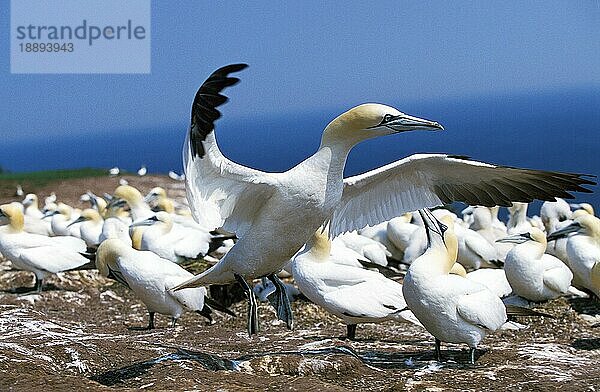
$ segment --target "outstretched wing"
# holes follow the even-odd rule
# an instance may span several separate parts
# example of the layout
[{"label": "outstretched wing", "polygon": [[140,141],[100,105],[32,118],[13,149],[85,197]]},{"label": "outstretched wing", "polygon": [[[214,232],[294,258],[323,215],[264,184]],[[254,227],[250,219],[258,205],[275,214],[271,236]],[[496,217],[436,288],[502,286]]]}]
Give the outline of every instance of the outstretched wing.
[{"label": "outstretched wing", "polygon": [[441,154],[416,154],[366,173],[345,179],[342,198],[333,215],[330,230],[333,236],[343,232],[373,225],[400,215],[406,212],[458,201],[472,205],[495,206],[509,206],[514,201],[529,202],[535,199],[554,201],[555,197],[573,198],[569,191],[592,192],[581,185],[594,185],[594,182],[579,174],[522,169],[495,165],[470,160],[464,157]]},{"label": "outstretched wing", "polygon": [[187,135],[183,151],[187,196],[190,207],[197,222],[210,229],[221,227],[242,237],[263,205],[263,201],[269,198],[275,189],[273,177],[269,174],[237,164],[224,157],[217,145],[214,130],[214,123],[221,115],[217,108],[228,100],[220,91],[239,82],[239,78],[229,77],[230,73],[237,72],[246,68],[247,64],[233,64],[218,69],[204,82],[197,92],[192,106],[190,130]]}]

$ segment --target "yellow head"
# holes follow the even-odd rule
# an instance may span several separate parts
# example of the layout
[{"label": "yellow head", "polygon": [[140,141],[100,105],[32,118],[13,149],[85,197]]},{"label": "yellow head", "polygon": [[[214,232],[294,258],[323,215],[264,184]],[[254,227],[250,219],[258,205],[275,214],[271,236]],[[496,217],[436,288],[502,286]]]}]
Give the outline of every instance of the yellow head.
[{"label": "yellow head", "polygon": [[5,204],[0,206],[0,224],[4,225],[8,224],[12,232],[19,232],[23,231],[24,225],[24,215],[22,209],[22,205],[17,202],[13,202],[9,204]]},{"label": "yellow head", "polygon": [[443,128],[439,123],[411,116],[403,113],[392,107],[385,105],[373,103],[367,103],[355,107],[342,114],[332,121],[326,128],[323,134],[323,142],[346,140],[353,144],[370,138],[413,130],[443,130]]},{"label": "yellow head", "polygon": [[108,277],[110,268],[111,269],[115,270],[118,257],[124,252],[124,250],[129,248],[124,242],[118,239],[112,238],[104,241],[100,244],[96,252],[96,266],[102,276]]},{"label": "yellow head", "polygon": [[115,189],[113,196],[116,200],[120,199],[125,201],[131,206],[137,205],[143,201],[143,198],[140,192],[135,188],[129,185],[121,185]]}]

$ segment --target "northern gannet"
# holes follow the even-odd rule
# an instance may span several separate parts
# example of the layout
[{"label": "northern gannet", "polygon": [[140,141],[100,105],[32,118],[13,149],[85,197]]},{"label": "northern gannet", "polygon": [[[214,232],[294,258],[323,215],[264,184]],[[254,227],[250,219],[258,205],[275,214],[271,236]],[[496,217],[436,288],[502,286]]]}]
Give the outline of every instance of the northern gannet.
[{"label": "northern gannet", "polygon": [[527,232],[532,226],[527,219],[527,212],[528,204],[526,203],[514,202],[512,206],[508,207],[509,213],[509,219],[507,225],[507,232],[509,235]]},{"label": "northern gannet", "polygon": [[80,225],[71,225],[78,217],[74,216],[74,209],[65,203],[59,202],[56,210],[45,214],[45,219],[50,218],[51,228],[54,234],[58,236],[73,236],[81,239]]},{"label": "northern gannet", "polygon": [[144,165],[142,165],[138,170],[137,172],[138,176],[145,176],[147,173],[147,167]]},{"label": "northern gannet", "polygon": [[169,178],[170,178],[177,181],[184,181],[185,179],[185,175],[183,174],[180,175],[178,174],[174,171],[170,170],[168,173]]},{"label": "northern gannet", "polygon": [[96,247],[100,242],[100,238],[102,231],[104,221],[100,214],[97,210],[88,208],[82,211],[81,215],[75,220],[68,225],[71,226],[80,223],[79,228],[81,237],[85,242],[88,247]]},{"label": "northern gannet", "polygon": [[555,257],[545,253],[547,243],[545,234],[538,228],[531,227],[525,232],[513,235],[497,241],[518,244],[506,256],[504,268],[507,278],[515,294],[528,300],[538,302],[554,299],[567,293],[574,275],[562,261]]},{"label": "northern gannet", "polygon": [[507,320],[506,309],[501,299],[485,286],[450,272],[455,262],[458,250],[457,239],[453,232],[440,222],[427,210],[421,211],[425,224],[428,242],[427,251],[412,263],[403,282],[403,292],[406,303],[420,322],[435,338],[437,360],[441,361],[440,342],[464,343],[469,346],[471,363],[475,362],[475,351],[479,343],[488,333],[501,327]]},{"label": "northern gannet", "polygon": [[[370,103],[357,106],[335,118],[324,129],[319,149],[315,154],[284,173],[263,172],[235,163],[223,156],[217,145],[213,124],[221,115],[217,108],[228,100],[220,91],[240,81],[228,74],[243,70],[248,65],[236,64],[217,69],[199,88],[192,105],[191,123],[183,150],[187,197],[195,219],[210,229],[221,227],[238,235],[239,241],[214,267],[180,285],[176,289],[238,281],[244,288],[250,301],[249,334],[257,331],[256,301],[246,280],[267,276],[272,280],[278,279],[275,275],[320,226],[329,222],[331,236],[382,222],[409,211],[460,201],[471,204],[508,206],[512,201],[530,201],[535,198],[548,199],[555,196],[572,197],[567,191],[588,191],[580,185],[594,183],[576,174],[529,170],[494,165],[469,160],[464,157],[442,154],[417,154],[354,177],[343,179],[343,173],[347,156],[353,146],[367,139],[414,130],[443,130],[439,123],[411,116],[385,105]],[[275,282],[280,303],[277,314],[292,328],[292,314],[287,298],[282,292],[281,282]]]},{"label": "northern gannet", "polygon": [[593,216],[595,215],[594,209],[592,205],[588,203],[571,203],[569,206],[575,210],[582,210]]},{"label": "northern gannet", "polygon": [[372,239],[359,234],[353,231],[342,234],[336,237],[334,241],[342,241],[347,248],[351,249],[360,254],[371,262],[383,266],[388,266],[387,257],[391,256],[391,253],[386,249],[384,245]]},{"label": "northern gannet", "polygon": [[397,249],[398,248],[403,255],[410,243],[410,239],[413,232],[419,228],[421,223],[420,220],[416,223],[411,223],[412,219],[412,213],[406,213],[401,216],[392,218],[388,223],[387,230],[387,235],[389,239]]},{"label": "northern gannet", "polygon": [[403,251],[397,248],[389,238],[388,233],[388,228],[389,222],[385,221],[381,223],[373,226],[368,226],[360,230],[359,234],[372,239],[382,244],[391,255],[392,259],[397,261],[401,261],[403,257]]},{"label": "northern gannet", "polygon": [[456,262],[449,273],[453,274],[457,274],[475,282],[479,283],[485,286],[500,298],[505,298],[512,294],[512,289],[506,277],[504,270],[500,268],[482,268],[468,273],[462,265]]},{"label": "northern gannet", "polygon": [[458,249],[457,262],[470,270],[477,270],[482,267],[497,267],[499,263],[496,248],[485,239],[485,238],[475,231],[464,227],[459,224],[455,224],[454,220],[449,216],[444,216],[439,219],[447,226],[451,227],[458,240]]},{"label": "northern gannet", "polygon": [[15,194],[15,196],[21,197],[24,196],[24,192],[21,185],[19,184],[17,184]]},{"label": "northern gannet", "polygon": [[147,219],[154,215],[154,213],[147,204],[139,190],[129,185],[120,185],[115,190],[112,198],[107,205],[107,209],[109,210],[122,207],[128,205],[130,209],[133,220],[136,221]]},{"label": "northern gannet", "polygon": [[176,322],[186,309],[204,315],[212,324],[212,306],[219,310],[235,316],[232,312],[207,298],[207,290],[203,287],[194,288],[173,292],[171,288],[185,280],[190,278],[194,275],[177,265],[151,252],[145,251],[137,251],[119,239],[109,238],[99,246],[96,255],[96,264],[98,269],[103,276],[112,277],[130,288],[135,294],[147,307],[149,314],[148,330],[154,328],[154,314],[158,313],[171,316],[171,327],[175,326]]},{"label": "northern gannet", "polygon": [[38,195],[30,193],[26,195],[22,202],[24,209],[24,215],[30,217],[37,219],[42,219],[44,215],[39,209]]},{"label": "northern gannet", "polygon": [[115,176],[119,175],[120,171],[119,167],[114,166],[116,167],[110,168],[108,172],[110,176]]},{"label": "northern gannet", "polygon": [[560,239],[568,236],[566,247],[569,265],[574,275],[574,280],[584,288],[590,290],[598,297],[600,297],[600,220],[591,214],[586,213],[574,218],[573,222],[567,226],[548,235],[547,240],[550,241]]},{"label": "northern gannet", "polygon": [[360,323],[375,323],[390,320],[413,323],[420,326],[418,321],[406,306],[402,293],[402,285],[385,277],[378,272],[331,262],[331,243],[328,237],[328,233],[319,229],[308,242],[305,249],[292,260],[292,272],[294,279],[300,290],[310,300],[341,319],[347,326],[347,336],[350,340],[355,338],[356,326]]},{"label": "northern gannet", "polygon": [[180,226],[174,226],[173,222],[169,213],[160,211],[151,217],[145,220],[134,222],[130,227],[147,226],[142,235],[141,244],[141,250],[146,250],[151,251],[164,258],[176,263],[180,263],[187,260],[200,258],[209,252],[210,245],[212,238],[211,234],[207,232]]},{"label": "northern gannet", "polygon": [[10,260],[15,268],[33,272],[36,279],[33,291],[40,293],[43,280],[48,274],[60,272],[76,268],[89,262],[80,252],[86,252],[86,244],[80,239],[68,236],[62,237],[50,237],[24,232],[24,216],[18,203],[0,205],[0,253]]}]

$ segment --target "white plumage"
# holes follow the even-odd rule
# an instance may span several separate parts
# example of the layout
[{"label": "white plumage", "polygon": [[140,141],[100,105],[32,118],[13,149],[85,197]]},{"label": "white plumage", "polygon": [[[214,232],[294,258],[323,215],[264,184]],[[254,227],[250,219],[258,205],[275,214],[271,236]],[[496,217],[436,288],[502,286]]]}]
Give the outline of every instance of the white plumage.
[{"label": "white plumage", "polygon": [[305,249],[296,256],[292,262],[292,273],[300,291],[312,301],[343,320],[348,327],[348,338],[354,338],[356,324],[363,323],[381,322],[387,320],[392,320],[415,323],[419,325],[418,321],[406,306],[402,293],[402,285],[385,277],[378,272],[331,262],[331,252],[330,243],[326,233],[317,231],[307,245]]},{"label": "white plumage", "polygon": [[527,231],[498,240],[517,244],[507,255],[504,268],[509,282],[515,294],[532,301],[538,302],[553,299],[566,294],[573,278],[573,274],[565,264],[557,258],[545,253],[547,243],[545,234],[537,228],[530,227]]},{"label": "white plumage", "polygon": [[439,360],[439,342],[464,343],[471,348],[471,361],[474,362],[475,350],[479,343],[488,333],[501,327],[507,319],[505,306],[498,296],[482,285],[455,274],[448,274],[456,261],[457,243],[455,235],[444,225],[438,222],[427,210],[423,213],[428,239],[428,249],[424,254],[412,263],[405,278],[403,288],[404,297],[409,307],[422,324],[436,339],[436,352]]},{"label": "white plumage", "polygon": [[[217,108],[227,100],[220,92],[239,81],[228,74],[245,69],[245,64],[235,64],[216,70],[199,89],[192,105],[191,125],[184,148],[184,162],[188,200],[196,220],[210,229],[220,227],[237,235],[239,240],[229,253],[213,267],[178,287],[182,288],[273,275],[292,257],[321,225],[329,221],[332,235],[380,223],[409,211],[455,201],[463,201],[469,204],[505,205],[514,200],[528,201],[535,197],[546,198],[550,195],[563,196],[566,190],[584,190],[581,185],[592,182],[577,175],[526,170],[492,165],[443,154],[417,154],[363,174],[343,180],[343,172],[347,156],[352,147],[363,140],[411,130],[443,130],[439,123],[410,116],[388,106],[377,104],[364,104],[347,111],[329,123],[325,129],[318,152],[284,173],[267,173],[237,164],[224,157],[217,145],[214,130],[214,121],[221,116]],[[512,183],[518,183],[519,190]]]}]

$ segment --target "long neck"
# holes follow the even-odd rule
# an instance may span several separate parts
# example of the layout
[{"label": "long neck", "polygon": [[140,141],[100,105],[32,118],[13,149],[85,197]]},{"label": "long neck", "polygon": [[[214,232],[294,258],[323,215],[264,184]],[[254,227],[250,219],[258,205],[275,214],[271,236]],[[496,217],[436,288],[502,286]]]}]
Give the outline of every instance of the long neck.
[{"label": "long neck", "polygon": [[17,213],[12,216],[10,220],[10,231],[16,233],[22,232],[24,228],[24,215],[21,213]]}]

